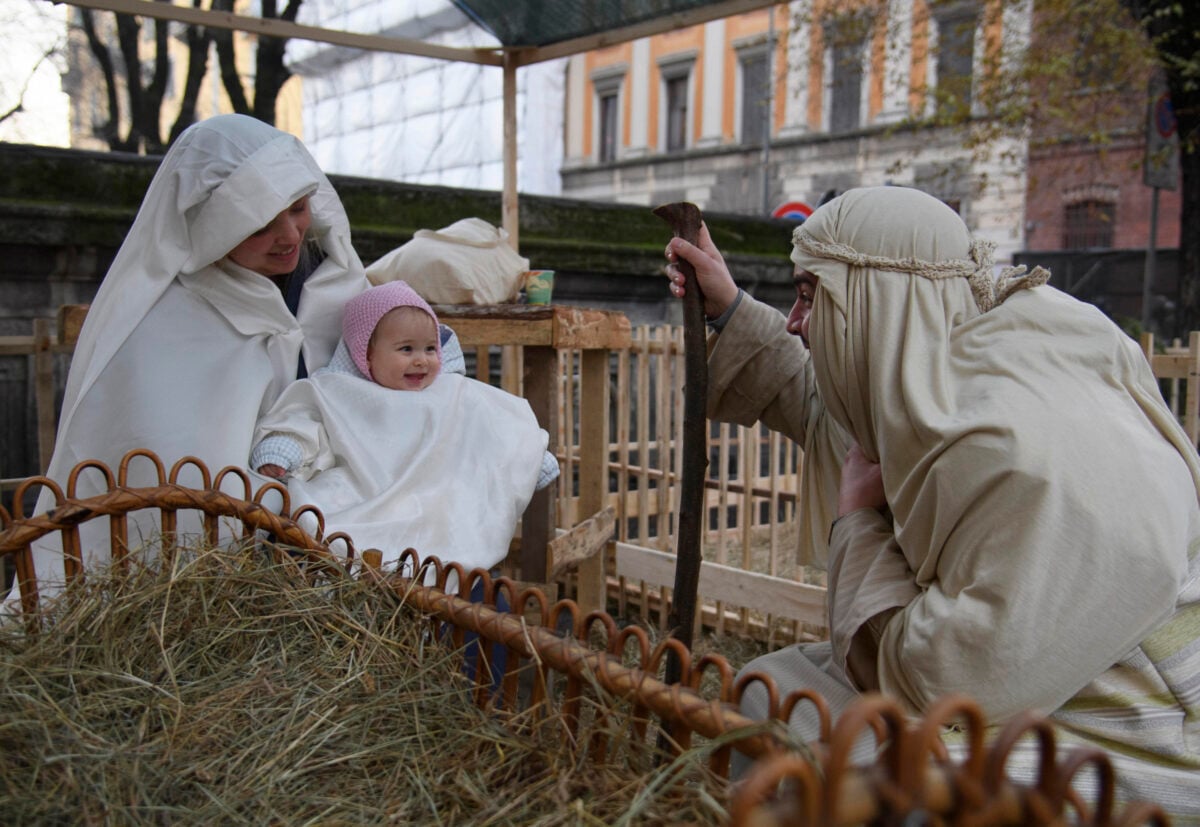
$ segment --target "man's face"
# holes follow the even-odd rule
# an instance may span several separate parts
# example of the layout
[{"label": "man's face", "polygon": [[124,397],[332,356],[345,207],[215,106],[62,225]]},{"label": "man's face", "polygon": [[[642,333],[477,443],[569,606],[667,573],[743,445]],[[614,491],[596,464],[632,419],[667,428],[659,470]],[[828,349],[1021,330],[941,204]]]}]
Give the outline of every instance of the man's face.
[{"label": "man's face", "polygon": [[796,292],[796,300],[789,314],[787,321],[787,328],[788,332],[801,338],[806,347],[810,347],[809,334],[809,328],[814,296],[819,280],[817,276],[808,271],[797,267],[793,277],[793,281]]}]

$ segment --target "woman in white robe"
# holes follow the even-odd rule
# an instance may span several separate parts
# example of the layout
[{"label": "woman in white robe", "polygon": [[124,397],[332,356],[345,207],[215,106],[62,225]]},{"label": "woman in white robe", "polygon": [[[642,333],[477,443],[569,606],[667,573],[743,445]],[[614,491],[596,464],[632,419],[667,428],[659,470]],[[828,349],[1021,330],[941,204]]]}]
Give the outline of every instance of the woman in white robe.
[{"label": "woman in white robe", "polygon": [[[65,488],[70,469],[83,460],[99,460],[114,469],[129,449],[147,448],[158,454],[168,468],[183,456],[198,456],[214,474],[225,466],[245,467],[256,421],[303,369],[312,370],[327,364],[339,339],[342,305],[368,286],[360,260],[351,245],[348,218],[330,183],[299,139],[247,116],[229,115],[208,119],[185,130],[166,154],[149,187],[138,214],[92,304],[73,357],[48,476]],[[256,252],[269,228],[305,206],[312,221],[297,253],[279,241],[275,248]],[[65,579],[62,554],[56,540],[35,545],[35,571],[42,596],[54,593]],[[110,559],[107,520],[83,525],[82,551],[85,568]],[[158,513],[138,512],[130,519],[130,548],[149,542],[158,532]],[[130,467],[129,486],[157,485],[151,463],[140,459]],[[86,498],[105,489],[99,473],[90,471],[81,476],[75,495]],[[198,530],[199,514],[180,513],[180,533]],[[299,262],[295,273],[281,274],[263,258]],[[53,497],[43,489],[36,513],[53,508]],[[200,475],[189,472],[179,481],[196,485]]]},{"label": "woman in white robe", "polygon": [[[789,319],[738,292],[706,232],[698,249],[676,238],[669,251],[696,265],[709,314],[722,326],[710,354],[710,415],[746,424],[762,419],[805,446],[805,538],[815,560],[828,554],[830,642],[772,652],[746,666],[771,676],[783,694],[803,686],[818,688],[840,710],[861,691],[883,691],[917,715],[946,693],[970,694],[995,725],[1026,709],[1053,715],[1066,742],[1104,747],[1117,767],[1121,797],[1155,801],[1183,819],[1200,815],[1200,460],[1161,396],[1137,345],[1094,308],[1045,285],[1046,272],[994,274],[989,247],[974,240],[959,217],[941,202],[916,190],[890,187],[852,190],[816,211],[793,235],[798,299]],[[1007,765],[1013,776],[1037,771],[1032,747]],[[747,694],[747,711],[765,715],[765,692]],[[681,278],[672,272],[672,291],[681,295]],[[806,732],[804,711],[790,723]]]}]

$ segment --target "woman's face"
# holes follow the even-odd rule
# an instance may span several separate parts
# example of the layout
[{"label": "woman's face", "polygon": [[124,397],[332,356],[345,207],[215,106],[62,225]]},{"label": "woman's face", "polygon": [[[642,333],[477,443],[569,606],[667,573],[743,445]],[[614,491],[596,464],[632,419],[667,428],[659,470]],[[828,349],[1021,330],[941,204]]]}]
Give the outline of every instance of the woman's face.
[{"label": "woman's face", "polygon": [[796,300],[787,319],[787,329],[790,334],[800,336],[806,347],[810,347],[809,328],[814,296],[819,280],[817,276],[806,270],[797,267],[794,274],[793,281],[796,292]]},{"label": "woman's face", "polygon": [[266,276],[282,276],[292,273],[298,265],[301,247],[312,220],[309,208],[309,197],[305,196],[277,215],[269,224],[253,233],[230,252],[227,257],[240,266]]}]

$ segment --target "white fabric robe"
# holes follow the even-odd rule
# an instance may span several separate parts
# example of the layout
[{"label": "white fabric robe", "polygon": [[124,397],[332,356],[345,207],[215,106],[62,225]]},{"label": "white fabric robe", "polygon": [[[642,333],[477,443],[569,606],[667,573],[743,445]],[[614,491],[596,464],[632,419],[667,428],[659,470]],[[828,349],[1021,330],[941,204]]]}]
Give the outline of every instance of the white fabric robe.
[{"label": "white fabric robe", "polygon": [[291,385],[259,425],[255,441],[273,433],[290,436],[300,444],[304,458],[287,483],[293,512],[304,503],[318,506],[325,519],[325,534],[347,532],[359,552],[372,547],[383,551],[385,564],[394,563],[406,548],[414,548],[423,559],[436,554],[444,563],[457,562],[467,568],[490,568],[505,558],[518,521],[534,492],[548,439],[525,400],[465,376],[444,372],[422,391],[396,391],[349,373],[324,371]]}]

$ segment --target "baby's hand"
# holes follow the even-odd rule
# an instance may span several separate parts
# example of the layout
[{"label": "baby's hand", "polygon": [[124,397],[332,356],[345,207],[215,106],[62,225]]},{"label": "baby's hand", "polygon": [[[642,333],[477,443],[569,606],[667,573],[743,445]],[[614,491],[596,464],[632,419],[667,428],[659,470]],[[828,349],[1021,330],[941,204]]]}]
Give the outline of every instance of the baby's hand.
[{"label": "baby's hand", "polygon": [[282,479],[287,476],[287,470],[279,465],[273,464],[265,464],[256,469],[260,474],[277,479]]}]

